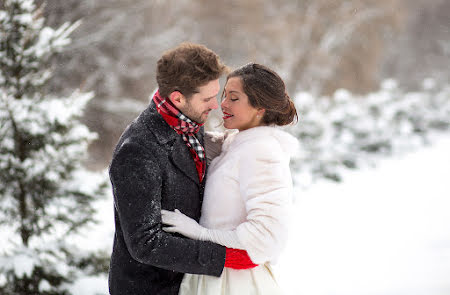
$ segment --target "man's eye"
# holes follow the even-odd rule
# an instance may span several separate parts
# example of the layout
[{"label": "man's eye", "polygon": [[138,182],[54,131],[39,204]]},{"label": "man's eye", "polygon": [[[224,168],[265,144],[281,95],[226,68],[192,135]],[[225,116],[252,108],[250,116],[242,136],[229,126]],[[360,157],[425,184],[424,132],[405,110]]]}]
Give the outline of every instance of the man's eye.
[{"label": "man's eye", "polygon": [[230,98],[231,101],[237,101],[239,99],[235,98]]}]

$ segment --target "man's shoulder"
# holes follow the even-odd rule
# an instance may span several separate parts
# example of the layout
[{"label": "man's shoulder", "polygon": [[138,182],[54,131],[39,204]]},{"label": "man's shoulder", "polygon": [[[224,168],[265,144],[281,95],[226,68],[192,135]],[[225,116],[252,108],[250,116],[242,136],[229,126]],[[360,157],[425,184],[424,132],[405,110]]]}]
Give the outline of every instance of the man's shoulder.
[{"label": "man's shoulder", "polygon": [[115,156],[125,145],[138,145],[145,149],[151,150],[166,142],[171,135],[171,133],[175,133],[164,121],[160,114],[156,111],[155,107],[151,105],[146,109],[135,119],[128,125],[120,137],[114,151]]},{"label": "man's shoulder", "polygon": [[154,123],[150,124],[151,122],[156,121],[153,117],[155,117],[154,113],[149,111],[149,108],[147,108],[126,127],[119,140],[118,145],[119,146],[126,142],[140,142],[144,138],[150,137],[154,137],[152,130],[153,129],[157,128]]}]

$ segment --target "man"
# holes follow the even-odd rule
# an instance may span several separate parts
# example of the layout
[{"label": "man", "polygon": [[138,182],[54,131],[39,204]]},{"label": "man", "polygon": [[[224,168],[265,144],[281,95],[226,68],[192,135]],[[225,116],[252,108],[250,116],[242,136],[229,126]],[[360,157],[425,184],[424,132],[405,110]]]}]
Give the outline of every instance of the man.
[{"label": "man", "polygon": [[114,196],[116,229],[110,267],[109,280],[110,295],[139,294],[177,294],[184,273],[202,274],[220,276],[224,266],[235,268],[249,268],[254,266],[245,251],[232,250],[210,242],[193,240],[163,231],[161,221],[161,209],[171,210],[178,209],[195,220],[199,221],[204,188],[206,165],[206,158],[203,146],[203,132],[200,127],[206,120],[210,111],[219,107],[216,98],[220,90],[219,77],[227,70],[216,54],[204,46],[190,43],[184,43],[164,54],[157,63],[157,80],[159,88],[148,107],[127,128],[122,135],[115,149],[109,171]]}]

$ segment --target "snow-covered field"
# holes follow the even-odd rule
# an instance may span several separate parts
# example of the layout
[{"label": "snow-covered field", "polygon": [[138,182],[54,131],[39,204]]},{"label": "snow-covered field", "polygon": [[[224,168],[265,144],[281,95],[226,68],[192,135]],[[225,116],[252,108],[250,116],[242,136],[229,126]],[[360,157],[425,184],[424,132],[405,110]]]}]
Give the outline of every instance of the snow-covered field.
[{"label": "snow-covered field", "polygon": [[280,283],[288,294],[327,295],[420,295],[450,295],[450,138],[440,140],[434,145],[398,158],[385,159],[376,169],[348,173],[342,184],[326,183],[318,183],[306,191],[297,191],[294,215],[288,247],[276,268]]},{"label": "snow-covered field", "polygon": [[[432,146],[396,158],[384,159],[375,169],[347,172],[342,183],[319,182],[306,190],[297,189],[289,243],[278,264],[274,267],[279,281],[288,295],[326,295],[450,295],[450,138],[441,138]],[[82,246],[88,249],[111,249],[113,232],[112,199],[98,202],[99,218],[102,222],[85,237]],[[79,295],[107,294],[107,277],[81,279],[72,290]]]}]

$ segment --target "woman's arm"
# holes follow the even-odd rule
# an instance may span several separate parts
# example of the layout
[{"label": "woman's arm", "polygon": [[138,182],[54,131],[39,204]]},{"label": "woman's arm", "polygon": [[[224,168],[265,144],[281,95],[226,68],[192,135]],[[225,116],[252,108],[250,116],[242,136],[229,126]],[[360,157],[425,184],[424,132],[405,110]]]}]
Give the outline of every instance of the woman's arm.
[{"label": "woman's arm", "polygon": [[208,229],[201,226],[196,222],[178,211],[174,212],[162,211],[162,222],[170,226],[163,230],[170,232],[177,232],[193,239],[210,241],[230,248],[245,249],[254,263],[262,263],[275,259],[284,245],[287,237],[288,210],[291,198],[292,183],[288,163],[280,148],[272,145],[258,146],[258,149],[249,149],[247,153],[243,153],[238,176],[241,194],[244,200],[248,219],[233,230],[224,230]]},{"label": "woman's arm", "polygon": [[176,232],[195,240],[210,241],[224,246],[229,248],[240,249],[245,249],[239,241],[235,230],[225,230],[209,229],[201,226],[196,221],[180,212],[178,209],[174,211],[161,210],[162,218],[162,222],[171,227],[164,227],[163,230],[167,232]]},{"label": "woman's arm", "polygon": [[283,152],[277,141],[268,140],[263,143],[253,143],[257,146],[252,149],[245,149],[242,153],[238,177],[240,193],[245,203],[245,207],[247,215],[246,221],[237,226],[236,230],[236,234],[239,240],[245,248],[253,262],[258,263],[276,260],[286,243],[289,218],[289,210],[292,199],[292,181],[290,173],[288,158]]}]

